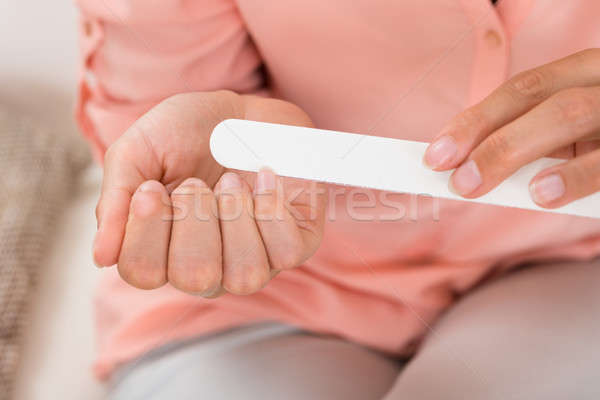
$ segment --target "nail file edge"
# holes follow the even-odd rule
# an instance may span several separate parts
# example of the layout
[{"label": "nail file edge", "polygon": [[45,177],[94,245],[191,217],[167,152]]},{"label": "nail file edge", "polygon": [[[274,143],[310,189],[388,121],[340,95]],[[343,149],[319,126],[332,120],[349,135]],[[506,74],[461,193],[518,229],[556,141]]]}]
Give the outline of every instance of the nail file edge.
[{"label": "nail file edge", "polygon": [[447,184],[451,172],[434,172],[422,165],[421,159],[428,144],[421,142],[294,126],[234,119],[228,119],[218,124],[214,129],[210,139],[211,153],[217,162],[227,168],[256,172],[263,167],[270,167],[280,176],[312,180],[333,184],[344,185],[396,192],[416,194],[479,203],[596,218],[600,218],[600,192],[551,211],[540,207],[531,200],[528,189],[529,181],[542,169],[558,164],[561,160],[550,158],[542,158],[522,168],[489,193],[477,199],[465,199],[449,191]]}]

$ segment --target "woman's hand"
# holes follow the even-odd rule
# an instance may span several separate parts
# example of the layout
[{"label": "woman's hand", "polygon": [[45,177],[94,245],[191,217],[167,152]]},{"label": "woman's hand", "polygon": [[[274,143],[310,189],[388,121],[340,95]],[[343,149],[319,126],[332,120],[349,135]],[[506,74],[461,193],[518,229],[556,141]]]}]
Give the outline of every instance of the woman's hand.
[{"label": "woman's hand", "polygon": [[227,291],[235,294],[250,294],[262,288],[278,271],[298,266],[315,252],[321,240],[324,220],[325,194],[316,183],[287,179],[279,179],[268,169],[255,174],[227,171],[213,160],[209,148],[209,138],[213,128],[222,120],[234,118],[308,126],[312,123],[305,113],[292,104],[281,101],[220,91],[177,95],[156,106],[136,122],[106,153],[102,193],[97,208],[98,230],[94,244],[94,259],[99,266],[116,265],[122,278],[135,287],[146,289],[158,288],[168,282],[180,290],[208,297],[214,297]]},{"label": "woman's hand", "polygon": [[450,179],[450,187],[457,193],[468,198],[476,198],[488,192],[523,166],[543,156],[559,156],[573,159],[539,173],[530,183],[531,196],[538,205],[549,208],[558,207],[600,190],[600,147],[593,139],[600,136],[600,49],[590,49],[538,68],[519,74],[500,87],[484,100],[455,117],[427,149],[424,159],[426,165],[440,171],[456,168]]}]

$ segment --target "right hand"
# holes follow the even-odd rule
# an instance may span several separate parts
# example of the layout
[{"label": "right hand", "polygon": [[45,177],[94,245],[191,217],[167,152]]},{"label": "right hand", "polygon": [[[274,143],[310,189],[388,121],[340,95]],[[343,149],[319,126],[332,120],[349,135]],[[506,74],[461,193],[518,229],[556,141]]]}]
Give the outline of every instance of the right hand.
[{"label": "right hand", "polygon": [[[252,96],[241,96],[228,91],[176,95],[160,103],[139,119],[108,149],[105,158],[102,192],[96,211],[98,227],[93,249],[95,262],[100,266],[108,266],[118,263],[118,271],[123,279],[133,286],[144,289],[158,288],[168,282],[182,291],[212,298],[226,292],[237,294],[251,294],[262,288],[278,271],[298,266],[317,250],[322,237],[326,199],[322,185],[313,182],[277,177],[269,170],[262,170],[259,174],[228,171],[214,161],[209,150],[209,138],[213,128],[222,120],[236,118],[303,126],[313,126],[308,116],[296,106],[283,101]],[[285,195],[293,198],[288,204]]]}]

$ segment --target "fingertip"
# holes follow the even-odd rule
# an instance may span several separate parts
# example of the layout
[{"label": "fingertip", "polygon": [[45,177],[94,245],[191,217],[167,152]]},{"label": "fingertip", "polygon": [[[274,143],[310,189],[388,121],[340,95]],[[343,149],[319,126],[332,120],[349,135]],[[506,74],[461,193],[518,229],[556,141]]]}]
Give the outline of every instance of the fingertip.
[{"label": "fingertip", "polygon": [[219,291],[221,286],[222,274],[221,263],[197,263],[189,264],[190,259],[174,260],[170,258],[167,274],[167,279],[171,285],[181,291],[192,294],[203,296],[209,296]]},{"label": "fingertip", "polygon": [[95,240],[92,249],[92,260],[96,268],[101,269],[105,267],[105,265],[103,265],[102,259],[97,250],[96,247]]},{"label": "fingertip", "polygon": [[240,191],[243,187],[241,179],[236,173],[232,172],[226,172],[220,178],[215,186],[214,190],[216,194],[227,192],[235,192]]},{"label": "fingertip", "polygon": [[474,196],[483,183],[482,175],[478,166],[474,160],[469,160],[454,171],[450,178],[449,188],[452,192],[463,197],[468,198],[477,197]]},{"label": "fingertip", "polygon": [[166,206],[170,206],[170,200],[165,187],[160,182],[154,181],[145,181],[134,194],[131,201],[131,210],[136,217],[145,218],[158,214]]},{"label": "fingertip", "polygon": [[[192,177],[183,181],[177,188],[173,190],[172,194],[191,194],[193,193],[193,189],[199,188],[208,188],[208,185],[202,180],[198,178]],[[191,193],[190,192],[190,188],[192,189]]]},{"label": "fingertip", "polygon": [[246,266],[246,268],[240,268],[238,271],[234,272],[229,269],[228,273],[224,273],[222,286],[226,291],[234,295],[245,296],[253,294],[259,291],[266,286],[270,279],[270,270],[267,268],[259,268],[250,266]]},{"label": "fingertip", "polygon": [[532,200],[541,207],[550,208],[564,197],[566,193],[566,187],[565,182],[561,175],[557,172],[534,178],[529,185],[529,189]]},{"label": "fingertip", "polygon": [[255,188],[255,194],[261,194],[270,193],[276,191],[277,185],[277,177],[273,170],[267,167],[262,167],[257,174]]},{"label": "fingertip", "polygon": [[115,258],[103,256],[102,254],[98,253],[94,253],[93,256],[94,265],[99,269],[111,267],[117,264],[116,260],[116,256]]},{"label": "fingertip", "polygon": [[92,255],[94,263],[98,266],[103,267],[113,266],[117,264],[123,238],[125,234],[125,228],[129,214],[131,198],[131,193],[128,189],[114,187],[103,191],[100,201],[97,207],[97,213],[98,229],[95,236],[92,248]]},{"label": "fingertip", "polygon": [[155,180],[149,180],[144,182],[139,186],[138,191],[141,192],[161,192],[166,191],[163,184]]},{"label": "fingertip", "polygon": [[440,137],[430,144],[426,150],[423,159],[423,164],[430,169],[438,171],[441,171],[453,168],[455,166],[458,153],[458,145],[453,137],[449,135],[445,135]]},{"label": "fingertip", "polygon": [[167,282],[166,270],[158,268],[149,268],[144,262],[134,261],[129,261],[127,266],[123,266],[119,263],[118,268],[118,272],[121,278],[130,285],[138,289],[145,290],[152,290],[157,289],[165,285]]},{"label": "fingertip", "polygon": [[106,241],[101,231],[98,231],[94,239],[92,249],[92,258],[95,266],[99,268],[114,266],[117,262],[118,257],[111,244],[110,243],[107,245]]}]

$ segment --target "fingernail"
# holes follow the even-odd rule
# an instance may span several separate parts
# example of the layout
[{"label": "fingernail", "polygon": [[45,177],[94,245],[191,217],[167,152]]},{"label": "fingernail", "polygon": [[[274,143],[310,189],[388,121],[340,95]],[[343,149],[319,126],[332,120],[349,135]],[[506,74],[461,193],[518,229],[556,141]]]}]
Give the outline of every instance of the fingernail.
[{"label": "fingernail", "polygon": [[475,161],[471,160],[462,165],[454,172],[451,183],[451,187],[458,195],[468,195],[477,189],[482,183],[481,175]]},{"label": "fingernail", "polygon": [[458,147],[454,139],[450,136],[443,136],[431,144],[427,149],[423,159],[426,166],[430,168],[439,168],[444,166],[454,159],[458,151]]},{"label": "fingernail", "polygon": [[276,187],[276,177],[272,170],[267,168],[263,168],[258,172],[257,176],[256,185],[255,189],[256,193],[264,193],[274,191]]},{"label": "fingernail", "polygon": [[207,185],[201,180],[197,178],[188,178],[182,183],[172,191],[172,195],[195,195],[198,191],[201,187],[202,189],[207,188]]},{"label": "fingernail", "polygon": [[145,181],[138,189],[139,191],[144,192],[161,192],[162,190],[162,184],[157,181]]},{"label": "fingernail", "polygon": [[224,174],[221,178],[219,182],[218,191],[225,191],[238,190],[242,187],[242,183],[238,175],[234,173],[229,172]]},{"label": "fingernail", "polygon": [[554,173],[546,176],[535,181],[530,184],[530,192],[534,201],[539,204],[546,204],[556,200],[564,196],[566,189],[564,181],[559,174]]}]

